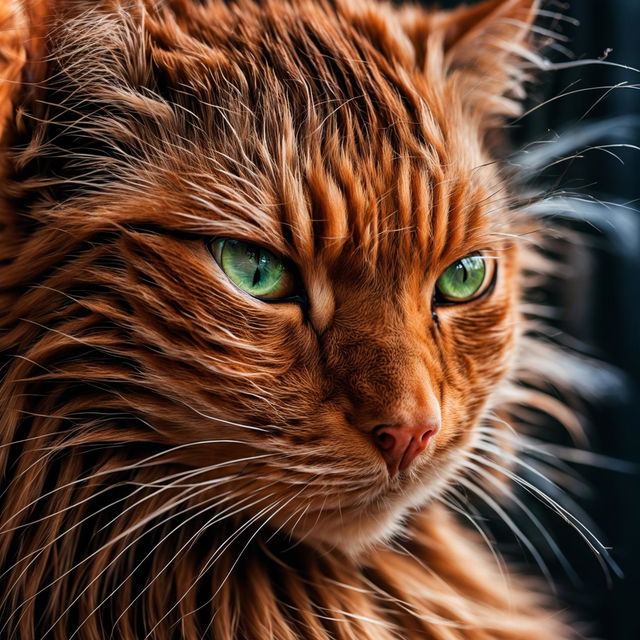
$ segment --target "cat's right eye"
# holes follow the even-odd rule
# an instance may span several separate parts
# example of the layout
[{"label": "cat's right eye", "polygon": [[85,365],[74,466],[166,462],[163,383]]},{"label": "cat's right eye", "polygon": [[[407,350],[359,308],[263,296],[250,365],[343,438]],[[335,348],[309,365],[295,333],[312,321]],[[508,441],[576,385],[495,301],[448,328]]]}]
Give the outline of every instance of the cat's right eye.
[{"label": "cat's right eye", "polygon": [[227,238],[215,238],[209,246],[214,258],[224,273],[236,287],[256,298],[270,302],[289,300],[297,293],[297,285],[294,271],[284,257],[279,257],[272,252],[260,246],[239,240]]},{"label": "cat's right eye", "polygon": [[447,268],[438,279],[436,283],[435,299],[436,303],[447,304],[467,302],[478,298],[488,291],[493,281],[495,270],[495,260],[488,260],[478,253],[474,253],[456,261]]}]

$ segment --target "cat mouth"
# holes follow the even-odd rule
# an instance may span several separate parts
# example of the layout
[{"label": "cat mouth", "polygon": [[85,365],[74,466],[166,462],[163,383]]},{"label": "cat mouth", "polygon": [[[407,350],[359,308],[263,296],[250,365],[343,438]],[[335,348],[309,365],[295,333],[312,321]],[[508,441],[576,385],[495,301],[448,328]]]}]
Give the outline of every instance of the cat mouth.
[{"label": "cat mouth", "polygon": [[435,455],[435,442],[429,442],[427,447],[423,447],[418,456],[414,454],[419,447],[418,443],[412,441],[407,444],[398,460],[392,465],[382,464],[378,461],[370,475],[360,480],[360,490],[355,489],[351,492],[333,495],[328,500],[324,499],[321,505],[311,507],[308,512],[329,515],[334,511],[338,512],[365,513],[369,511],[384,511],[388,509],[395,509],[397,503],[409,501],[412,505],[421,504],[439,493],[442,486],[447,484],[455,466],[456,457],[445,452],[441,455]]},{"label": "cat mouth", "polygon": [[298,497],[286,492],[292,504],[272,519],[271,526],[276,529],[280,528],[294,539],[318,548],[335,547],[345,551],[363,549],[369,545],[388,540],[401,529],[409,514],[441,495],[454,474],[457,458],[444,433],[437,434],[427,428],[421,441],[414,437],[408,437],[392,455],[388,455],[369,437],[348,441],[352,448],[347,450],[327,451],[321,463],[331,473],[327,475],[300,476],[294,484],[296,488],[305,486]]},{"label": "cat mouth", "polygon": [[446,482],[440,474],[417,475],[404,471],[395,474],[391,482],[359,500],[348,503],[331,504],[325,503],[321,506],[306,511],[304,517],[298,521],[292,535],[300,541],[319,549],[339,549],[348,555],[356,555],[375,544],[384,544],[395,536],[401,530],[409,514],[437,496]]}]

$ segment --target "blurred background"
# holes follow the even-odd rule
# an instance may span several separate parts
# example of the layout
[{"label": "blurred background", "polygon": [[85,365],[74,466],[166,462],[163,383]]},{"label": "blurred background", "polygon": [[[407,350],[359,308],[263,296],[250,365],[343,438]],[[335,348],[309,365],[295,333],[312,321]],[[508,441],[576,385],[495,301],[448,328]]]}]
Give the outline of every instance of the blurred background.
[{"label": "blurred background", "polygon": [[[634,463],[640,470],[640,211],[640,151],[632,147],[640,144],[640,73],[608,64],[590,64],[539,73],[540,83],[531,88],[528,109],[550,98],[580,90],[550,102],[509,127],[515,146],[534,153],[540,141],[559,139],[575,144],[579,157],[556,164],[544,173],[545,186],[583,195],[582,222],[557,210],[552,223],[579,231],[587,251],[573,248],[566,251],[570,277],[560,280],[548,295],[559,307],[553,322],[562,333],[561,341],[571,341],[580,350],[616,367],[623,385],[612,385],[604,367],[593,370],[594,391],[604,390],[604,398],[584,404],[581,410],[587,420],[592,449],[603,457],[597,466],[573,465],[589,486],[591,492],[578,500],[600,529],[599,536],[609,548],[625,577],[607,576],[594,554],[573,529],[526,493],[521,496],[548,529],[576,573],[571,577],[534,527],[518,519],[543,556],[561,600],[591,626],[584,631],[588,637],[609,640],[640,640],[640,474],[631,465],[616,463],[608,458]],[[555,62],[592,59],[640,68],[640,0],[575,0],[571,2],[545,1],[541,26],[561,30],[562,37],[546,55]],[[540,571],[511,531],[497,522],[490,523],[504,553],[517,562],[530,564],[529,572]],[[460,5],[458,0],[441,0],[436,5],[449,8]],[[600,128],[600,135],[591,141],[580,136]],[[556,433],[558,440],[571,445],[566,435]],[[496,520],[484,510],[482,516]],[[606,149],[585,149],[605,145]],[[428,7],[436,4],[423,0]]]}]

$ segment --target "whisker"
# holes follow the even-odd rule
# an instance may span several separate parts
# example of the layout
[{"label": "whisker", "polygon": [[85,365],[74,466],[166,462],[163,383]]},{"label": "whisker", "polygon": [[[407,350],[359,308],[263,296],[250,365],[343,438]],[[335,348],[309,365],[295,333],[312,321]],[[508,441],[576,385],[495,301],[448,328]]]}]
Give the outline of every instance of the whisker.
[{"label": "whisker", "polygon": [[[215,552],[207,561],[190,587],[186,589],[176,603],[160,618],[143,639],[147,640],[154,635],[155,630],[166,618],[187,596],[203,576],[221,555],[225,549],[256,521],[260,519],[263,515],[267,514],[281,504],[282,499],[274,504],[267,505],[243,524],[237,528],[235,532],[225,539]],[[242,551],[246,549],[247,546],[265,525],[269,522],[270,518],[267,518],[252,536],[246,544]],[[243,552],[241,552],[236,558],[232,566],[232,570],[236,566]],[[219,589],[207,600],[212,601],[219,591]],[[227,576],[231,574],[231,569]],[[209,525],[204,528],[208,528]]]},{"label": "whisker", "polygon": [[507,513],[490,495],[470,479],[465,477],[458,477],[458,482],[464,486],[487,504],[502,520],[522,543],[529,552],[536,562],[552,590],[556,593],[556,588],[551,574],[547,566],[538,550]]},{"label": "whisker", "polygon": [[[159,457],[183,448],[205,444],[220,443],[246,444],[244,442],[235,440],[214,440],[212,441],[204,441],[180,445],[173,447],[169,450],[158,453],[139,462],[112,469],[107,470],[92,474],[67,483],[45,493],[40,496],[20,509],[4,522],[5,525],[13,520],[26,510],[32,507],[42,500],[52,495],[57,492],[78,484],[85,483],[90,480],[123,472],[123,471],[136,470],[148,466],[149,462]],[[198,472],[210,471],[219,468],[247,460],[252,458],[242,458],[237,461],[233,460],[220,463],[211,466]],[[254,458],[265,458],[272,454],[262,454]],[[0,534],[8,532],[0,528]]]},{"label": "whisker", "polygon": [[[491,538],[486,528],[481,526],[479,522],[480,515],[475,508],[469,505],[470,508],[473,508],[477,515],[476,517],[468,512],[462,507],[450,502],[445,495],[438,497],[438,500],[457,513],[463,516],[478,532],[495,561],[504,583],[508,586],[509,580],[505,565],[504,560],[498,551],[494,539]],[[453,493],[458,499],[461,504],[465,504],[466,502],[454,486],[448,488],[447,493]]]},{"label": "whisker", "polygon": [[565,571],[567,575],[575,584],[579,584],[580,582],[574,569],[560,549],[558,545],[550,534],[537,517],[518,496],[514,494],[506,487],[484,469],[472,462],[468,461],[465,465],[471,469],[495,487],[505,496],[521,509],[541,534],[549,547]]},{"label": "whisker", "polygon": [[[93,584],[97,580],[130,548],[139,543],[142,536],[139,536],[130,543],[111,560],[84,588],[67,607],[53,624],[47,632],[50,633],[71,608]],[[220,513],[222,513],[226,512],[223,518],[219,513],[214,517],[214,521],[219,521],[215,518],[223,519],[231,516],[247,507],[237,507],[237,503]],[[80,624],[74,633],[70,636],[69,640],[74,637],[84,623],[91,618],[97,608],[107,600],[105,597],[100,605],[85,618]],[[205,510],[217,507],[222,503],[229,500],[231,496],[225,496],[224,498],[211,505],[207,506]],[[182,521],[178,526],[179,529],[188,521],[201,514],[204,511],[200,510],[186,521]],[[110,546],[123,537],[123,534],[120,534],[108,542],[106,546]],[[155,546],[145,557],[145,558],[152,553],[158,545]],[[166,524],[166,520],[156,525],[159,526]],[[199,535],[203,529],[202,528],[194,535]],[[145,535],[151,531],[150,529],[142,535]],[[235,509],[230,512],[227,510],[235,508]],[[85,558],[82,562],[84,562],[89,558]],[[159,574],[154,577],[154,582],[156,578]],[[98,550],[102,551],[104,547]],[[200,507],[203,505],[198,505],[196,506]],[[140,595],[145,591],[146,587]],[[46,587],[49,588],[50,584]],[[165,568],[169,565],[167,564]]]},{"label": "whisker", "polygon": [[620,578],[622,574],[619,567],[611,557],[607,549],[593,532],[583,523],[555,500],[549,496],[545,492],[516,474],[492,462],[474,454],[467,454],[473,459],[503,474],[511,479],[545,504],[550,507],[579,534],[593,552],[601,565],[608,580],[610,579],[610,568]]}]

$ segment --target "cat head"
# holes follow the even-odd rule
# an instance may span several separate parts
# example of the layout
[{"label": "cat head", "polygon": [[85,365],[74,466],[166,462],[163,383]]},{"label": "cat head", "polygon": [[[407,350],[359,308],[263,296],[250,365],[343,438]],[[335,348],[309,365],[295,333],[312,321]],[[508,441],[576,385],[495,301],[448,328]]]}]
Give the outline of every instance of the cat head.
[{"label": "cat head", "polygon": [[13,105],[4,125],[2,216],[13,237],[3,272],[5,348],[17,349],[35,364],[23,378],[43,392],[52,423],[30,418],[29,434],[58,429],[60,451],[101,445],[105,461],[116,461],[152,482],[173,478],[172,492],[191,485],[194,497],[221,500],[231,517],[257,521],[299,539],[351,549],[390,536],[409,509],[435,497],[452,476],[509,377],[518,340],[522,225],[507,178],[492,156],[492,145],[504,117],[517,112],[536,1],[493,0],[447,13],[357,0],[199,2],[106,1],[27,3],[22,24],[31,36],[14,44],[5,75],[22,83],[4,85]]}]

